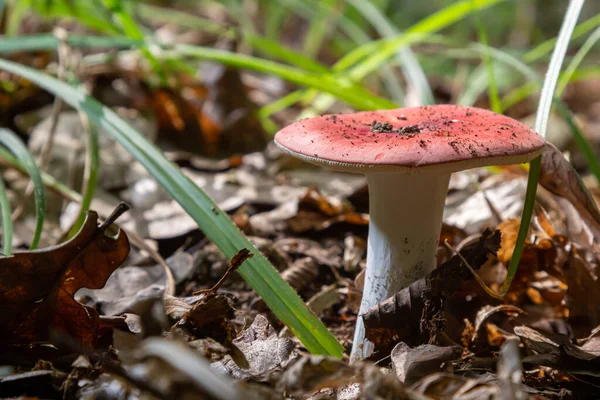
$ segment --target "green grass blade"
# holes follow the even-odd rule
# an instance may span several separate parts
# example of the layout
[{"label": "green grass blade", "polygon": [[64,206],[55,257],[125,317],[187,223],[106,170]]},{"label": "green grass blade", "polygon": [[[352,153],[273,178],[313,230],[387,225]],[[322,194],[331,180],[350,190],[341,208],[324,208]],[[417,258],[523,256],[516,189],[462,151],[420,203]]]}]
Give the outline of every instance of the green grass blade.
[{"label": "green grass blade", "polygon": [[561,101],[555,101],[555,106],[563,118],[567,123],[573,134],[576,143],[584,155],[588,163],[590,169],[600,186],[600,163],[592,147],[586,139],[574,120],[572,113]]},{"label": "green grass blade", "polygon": [[2,229],[3,253],[6,257],[12,255],[13,225],[12,227],[11,209],[4,181],[0,176],[0,211],[2,219]]},{"label": "green grass blade", "polygon": [[[100,2],[100,0],[17,0],[17,5],[26,9],[31,10],[44,17],[50,19],[59,19],[74,20],[98,32],[109,34],[119,34],[120,32],[111,21],[110,15]],[[14,23],[19,24],[18,19]],[[12,25],[13,22],[9,21]]]},{"label": "green grass blade", "polygon": [[[338,15],[335,13],[330,13],[324,12],[310,19],[308,30],[304,38],[303,45],[303,53],[309,57],[314,58],[318,53],[327,35],[335,26]],[[335,4],[337,0],[322,0],[319,4],[319,8],[330,8]]]},{"label": "green grass blade", "polygon": [[[449,6],[422,20],[397,37],[369,42],[359,47],[345,56],[332,67],[333,71],[342,74],[354,82],[361,80],[371,73],[385,67],[387,62],[399,48],[425,40],[429,35],[454,23],[466,17],[472,13],[485,9],[505,0],[463,0]],[[333,100],[330,96],[322,95],[315,102],[327,104],[332,104]]]},{"label": "green grass blade", "polygon": [[[434,96],[426,76],[415,55],[409,47],[403,46],[396,51],[396,59],[402,70],[408,82],[415,88],[419,104],[426,105],[434,103]],[[362,0],[346,0],[362,14],[365,19],[367,19],[379,34],[384,37],[392,37],[397,36],[401,33],[396,28],[376,6],[370,2],[366,2]]]},{"label": "green grass blade", "polygon": [[96,125],[92,124],[88,121],[84,124],[88,136],[87,147],[86,164],[84,174],[84,188],[82,199],[80,203],[78,217],[68,233],[67,239],[74,237],[79,231],[86,219],[86,214],[90,207],[97,186],[98,178],[98,174],[100,166],[99,143],[99,134]]},{"label": "green grass blade", "polygon": [[60,97],[71,106],[86,113],[91,122],[95,123],[111,135],[148,170],[151,175],[163,186],[197,223],[204,232],[221,250],[229,259],[243,248],[249,249],[254,255],[252,259],[246,261],[238,271],[272,310],[302,342],[308,350],[315,354],[325,354],[341,357],[343,349],[322,323],[306,306],[297,294],[282,278],[268,261],[244,236],[225,213],[221,211],[211,199],[173,164],[167,160],[161,151],[151,144],[147,140],[113,112],[89,96],[58,80],[33,69],[5,60],[0,60],[0,68],[29,80]]},{"label": "green grass blade", "polygon": [[[564,18],[555,48],[553,52],[543,86],[537,111],[535,129],[538,134],[545,136],[549,117],[556,87],[561,68],[569,43],[570,39],[585,0],[572,0],[569,5]],[[507,293],[517,270],[527,236],[535,202],[537,188],[541,166],[541,155],[531,162],[523,211],[514,251],[509,266],[506,280],[501,290],[502,295]]]},{"label": "green grass blade", "polygon": [[488,88],[488,96],[491,110],[498,113],[502,112],[500,99],[494,71],[494,63],[489,50],[487,32],[480,18],[479,14],[475,15],[476,25],[476,29],[478,33],[479,42],[486,48],[483,55],[483,61],[486,71],[489,85]]},{"label": "green grass blade", "polygon": [[[523,59],[526,63],[532,63],[540,59],[553,50],[556,44],[557,38],[552,38],[540,44],[533,49],[524,54]],[[598,14],[576,26],[571,37],[572,39],[576,39],[582,36],[600,26],[600,14]]]},{"label": "green grass blade", "polygon": [[[126,36],[134,40],[143,41],[145,40],[145,35],[123,5],[122,0],[102,0],[106,6],[112,13],[112,17],[121,28]],[[148,61],[152,69],[159,79],[161,86],[167,86],[167,75],[162,65],[145,44],[140,49],[142,53]]]},{"label": "green grass blade", "polygon": [[558,85],[555,96],[560,98],[571,78],[585,57],[591,49],[598,41],[600,38],[600,28],[597,28],[588,38],[577,52],[561,76],[559,80]]},{"label": "green grass blade", "polygon": [[[41,176],[43,184],[49,188],[73,201],[81,202],[82,198],[80,194],[58,180],[51,175],[41,171]],[[4,148],[0,147],[0,160],[4,160],[3,164],[7,165],[20,171],[26,175],[27,171],[24,164]]]},{"label": "green grass blade", "polygon": [[194,29],[232,39],[239,37],[254,49],[264,54],[297,67],[314,72],[329,72],[327,67],[312,59],[283,46],[276,41],[259,35],[253,32],[244,31],[201,17],[185,12],[143,3],[136,3],[135,6],[140,16],[156,21],[169,23],[188,28]]},{"label": "green grass blade", "polygon": [[[32,35],[4,38],[0,42],[0,53],[6,54],[15,52],[49,50],[55,50],[58,44],[58,40],[53,34],[42,34],[38,35]],[[88,49],[95,48],[133,48],[141,46],[143,42],[124,37],[104,37],[69,34],[67,38],[67,44],[72,47],[79,47]]]},{"label": "green grass blade", "polygon": [[369,55],[365,59],[350,69],[349,73],[352,80],[359,80],[363,78],[379,68],[389,60],[399,47],[407,45],[412,40],[416,40],[420,36],[438,31],[466,17],[471,14],[485,9],[501,2],[505,0],[463,0],[455,3],[435,13],[409,28],[406,32],[395,38],[374,42],[365,46],[365,50],[360,48],[346,57],[338,62],[341,64],[346,64],[344,59],[356,57],[353,53],[363,53],[367,50],[363,56]]},{"label": "green grass blade", "polygon": [[34,185],[34,197],[36,213],[36,222],[34,234],[30,247],[31,250],[37,248],[41,235],[43,227],[45,214],[45,201],[44,188],[40,174],[40,171],[36,164],[34,159],[27,148],[14,132],[4,128],[0,128],[0,144],[12,152],[21,162],[25,167]]},{"label": "green grass blade", "polygon": [[172,48],[178,54],[201,59],[220,62],[234,67],[254,70],[260,72],[276,75],[284,79],[302,86],[318,89],[324,92],[329,93],[357,108],[366,110],[373,109],[387,109],[396,107],[395,103],[372,94],[363,88],[345,79],[339,78],[330,74],[317,74],[267,60],[241,54],[233,53],[221,50],[196,46],[182,45],[177,45]]}]

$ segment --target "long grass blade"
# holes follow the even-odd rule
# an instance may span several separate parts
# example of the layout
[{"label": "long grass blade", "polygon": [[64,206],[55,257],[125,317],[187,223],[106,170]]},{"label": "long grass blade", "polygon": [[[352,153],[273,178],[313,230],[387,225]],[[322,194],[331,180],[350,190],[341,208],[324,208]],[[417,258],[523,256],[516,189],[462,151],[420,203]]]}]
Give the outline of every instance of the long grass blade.
[{"label": "long grass blade", "polygon": [[33,251],[38,246],[43,227],[45,215],[45,201],[44,188],[39,170],[32,155],[15,133],[8,129],[0,128],[0,144],[12,152],[21,162],[25,167],[34,185],[34,197],[36,213],[36,222],[34,234],[30,247]]},{"label": "long grass blade", "polygon": [[373,42],[359,48],[339,61],[338,65],[343,65],[347,67],[348,62],[356,59],[365,58],[349,70],[350,77],[354,80],[359,80],[363,78],[379,68],[390,59],[399,47],[404,46],[424,35],[440,30],[464,18],[473,13],[478,12],[504,1],[505,0],[461,0],[433,14],[414,25],[402,34],[395,38]]},{"label": "long grass blade", "polygon": [[[434,103],[434,96],[426,76],[416,56],[408,46],[402,46],[396,52],[395,57],[403,72],[407,80],[415,89],[419,104],[426,105]],[[362,14],[371,24],[380,35],[384,37],[393,37],[401,34],[397,29],[374,4],[360,0],[346,0]]]},{"label": "long grass blade", "polygon": [[342,79],[330,74],[317,74],[267,60],[241,54],[237,54],[221,50],[196,46],[177,45],[172,48],[178,54],[201,59],[215,61],[239,68],[243,68],[276,75],[291,82],[307,87],[314,88],[333,95],[339,99],[359,109],[387,109],[396,107],[395,103],[372,94],[363,88],[346,79]]},{"label": "long grass blade", "polygon": [[559,80],[558,85],[555,96],[560,98],[571,78],[585,57],[592,48],[600,39],[600,28],[597,28],[588,38],[577,52],[561,76]]},{"label": "long grass blade", "polygon": [[600,186],[600,163],[592,147],[579,128],[575,121],[572,113],[560,100],[555,101],[555,106],[565,121],[566,121],[574,136],[575,142],[584,155],[588,163],[590,170],[595,177]]},{"label": "long grass blade", "polygon": [[[553,50],[558,39],[556,38],[545,41],[523,55],[523,60],[527,63],[532,63],[540,59]],[[576,39],[582,36],[600,26],[600,13],[594,16],[576,26],[571,37],[572,39]]]},{"label": "long grass blade", "polygon": [[[2,38],[0,42],[0,53],[8,54],[15,52],[30,51],[55,50],[58,45],[58,40],[54,34],[41,34],[39,35],[32,35]],[[105,37],[69,34],[65,42],[71,47],[79,47],[88,49],[97,48],[111,48],[122,49],[133,48],[141,46],[144,42],[124,37]]]},{"label": "long grass blade", "polygon": [[[552,55],[541,93],[536,118],[535,129],[538,134],[545,136],[551,108],[557,83],[561,68],[570,40],[571,36],[585,0],[572,0],[569,5],[563,21],[556,45]],[[507,293],[517,270],[527,236],[534,206],[541,165],[541,156],[531,161],[523,213],[514,251],[509,265],[507,277],[501,289],[502,296]]]},{"label": "long grass blade", "polygon": [[110,134],[149,171],[152,176],[161,184],[198,224],[205,233],[221,250],[229,259],[243,248],[249,249],[254,256],[237,271],[256,291],[275,314],[299,338],[309,351],[316,354],[325,354],[341,357],[343,349],[322,323],[306,306],[297,294],[281,277],[271,264],[243,235],[227,215],[219,209],[211,199],[176,167],[166,159],[162,152],[151,144],[112,111],[89,96],[58,80],[33,69],[5,60],[0,60],[0,68],[29,80],[60,97],[71,106],[86,113],[91,122],[95,123]]},{"label": "long grass blade", "polygon": [[[488,88],[488,96],[491,110],[498,113],[501,113],[501,106],[494,68],[494,63],[489,50],[483,52],[483,61],[486,71],[489,85]],[[485,47],[483,48],[489,49],[487,31],[484,26],[478,13],[475,17],[476,23],[476,30],[477,30],[480,43]]]},{"label": "long grass blade", "polygon": [[10,203],[4,182],[4,181],[0,176],[0,211],[2,219],[2,231],[3,253],[6,257],[12,255],[13,225],[12,227],[11,210]]},{"label": "long grass blade", "polygon": [[95,124],[88,123],[86,115],[82,113],[82,118],[85,118],[84,127],[86,128],[87,140],[86,161],[84,173],[84,187],[82,199],[79,205],[79,212],[74,224],[69,231],[66,238],[69,239],[76,235],[85,222],[86,214],[89,209],[93,199],[97,185],[100,165],[99,138],[98,130]]}]

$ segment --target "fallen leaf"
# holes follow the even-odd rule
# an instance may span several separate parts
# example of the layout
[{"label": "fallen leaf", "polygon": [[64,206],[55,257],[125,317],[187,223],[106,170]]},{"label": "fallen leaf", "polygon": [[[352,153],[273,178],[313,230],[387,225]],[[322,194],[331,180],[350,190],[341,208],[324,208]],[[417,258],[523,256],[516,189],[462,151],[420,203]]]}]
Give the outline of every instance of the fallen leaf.
[{"label": "fallen leaf", "polygon": [[565,279],[568,287],[566,298],[566,303],[569,310],[569,322],[573,325],[576,321],[578,326],[588,329],[588,333],[600,323],[600,304],[597,300],[600,296],[600,281],[593,274],[591,269],[583,258],[573,248],[568,257],[568,261],[564,264],[563,269]]},{"label": "fallen leaf", "polygon": [[565,372],[600,377],[600,357],[596,354],[590,353],[572,343],[566,335],[558,334],[542,333],[525,326],[518,326],[513,329],[524,344],[528,351],[529,355],[523,359],[523,363],[527,363],[546,366]]},{"label": "fallen leaf", "polygon": [[462,352],[462,348],[458,346],[450,346],[444,347],[426,344],[413,348],[402,342],[394,347],[391,354],[391,360],[394,371],[399,380],[404,383],[410,384],[415,382],[421,378],[432,373],[441,371],[442,365],[446,362],[460,358]]},{"label": "fallen leaf", "polygon": [[73,296],[81,287],[99,289],[103,287],[109,276],[125,259],[129,252],[129,243],[125,232],[120,230],[116,238],[106,236],[104,230],[97,226],[98,215],[90,210],[83,227],[75,237],[64,244],[34,251],[17,253],[10,257],[0,259],[0,313],[2,320],[0,327],[1,344],[26,344],[48,340],[50,331],[56,330],[68,335],[85,347],[93,348],[96,340],[100,317],[94,309],[86,307],[74,300]]},{"label": "fallen leaf", "polygon": [[547,142],[542,155],[542,164],[539,182],[542,186],[554,194],[566,199],[575,207],[591,230],[593,231],[596,238],[600,237],[600,212],[593,198],[572,165],[555,146]]},{"label": "fallen leaf", "polygon": [[[365,322],[367,338],[379,348],[385,348],[400,341],[411,343],[419,335],[431,336],[443,331],[445,323],[444,306],[448,297],[461,288],[462,284],[467,280],[472,279],[472,274],[463,263],[459,256],[455,255],[445,263],[441,265],[425,278],[418,280],[383,302],[372,307],[362,316]],[[486,230],[478,241],[462,249],[460,253],[469,263],[473,268],[477,269],[486,261],[489,254],[495,254],[500,244],[500,235],[499,231]]]},{"label": "fallen leaf", "polygon": [[424,400],[419,396],[413,396],[410,390],[402,385],[397,378],[390,374],[383,373],[379,367],[366,362],[349,365],[345,362],[330,357],[320,356],[306,356],[299,357],[292,361],[279,381],[277,386],[279,390],[304,396],[308,393],[318,391],[318,395],[309,398],[317,399],[322,392],[332,395],[328,399],[396,399],[402,400],[407,399]]},{"label": "fallen leaf", "polygon": [[265,317],[259,314],[248,328],[241,332],[233,342],[236,347],[240,349],[243,354],[248,361],[249,367],[244,369],[240,368],[236,362],[229,356],[222,360],[210,365],[214,371],[227,373],[237,379],[262,381],[269,380],[269,376],[273,373],[281,369],[289,360],[293,354],[295,347],[294,343],[291,339],[285,338],[279,338],[276,332]]}]

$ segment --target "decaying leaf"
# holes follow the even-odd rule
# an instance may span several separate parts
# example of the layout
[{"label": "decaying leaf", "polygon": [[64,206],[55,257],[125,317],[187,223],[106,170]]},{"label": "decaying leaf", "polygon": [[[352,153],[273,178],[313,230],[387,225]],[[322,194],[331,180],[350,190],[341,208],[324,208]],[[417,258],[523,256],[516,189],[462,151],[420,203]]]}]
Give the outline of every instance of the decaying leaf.
[{"label": "decaying leaf", "polygon": [[279,381],[277,386],[279,390],[301,395],[312,392],[316,395],[310,398],[341,399],[354,399],[358,400],[375,399],[417,399],[422,400],[422,397],[415,395],[401,384],[393,375],[383,373],[378,367],[368,363],[358,363],[351,365],[339,360],[330,357],[318,356],[305,356],[294,359]]},{"label": "decaying leaf", "polygon": [[419,379],[434,372],[441,371],[443,363],[460,358],[462,352],[462,348],[458,346],[450,346],[444,347],[427,344],[412,348],[405,343],[401,342],[392,349],[391,358],[393,368],[398,378],[403,382],[409,384],[416,382]]},{"label": "decaying leaf", "polygon": [[556,334],[542,333],[525,326],[518,326],[513,329],[527,348],[529,354],[522,362],[527,363],[546,366],[570,373],[588,375],[600,377],[600,356],[586,351],[572,343],[566,335]]},{"label": "decaying leaf", "polygon": [[498,324],[498,318],[506,319],[507,318],[513,318],[525,312],[516,306],[502,304],[494,307],[487,305],[480,309],[477,314],[472,332],[466,343],[471,351],[480,354],[491,347],[496,348],[503,344],[509,337],[509,335],[502,335],[496,340],[492,340],[492,333],[496,333],[498,329],[491,321],[493,319]]},{"label": "decaying leaf", "polygon": [[591,329],[597,326],[600,322],[600,288],[600,281],[592,272],[583,258],[579,255],[575,249],[572,249],[563,268],[566,281],[568,287],[567,291],[566,302],[569,309],[569,320],[573,322],[578,322],[579,325]]},{"label": "decaying leaf", "polygon": [[566,199],[575,207],[591,230],[593,231],[596,238],[600,237],[600,212],[593,198],[572,165],[555,146],[547,142],[542,155],[542,164],[539,182],[542,186],[554,194]]},{"label": "decaying leaf", "polygon": [[71,337],[85,347],[93,348],[98,334],[99,318],[97,312],[93,309],[82,305],[73,299],[73,295],[81,288],[99,289],[103,286],[110,275],[125,259],[129,252],[129,243],[125,232],[121,230],[115,238],[105,235],[105,228],[97,226],[98,215],[90,210],[84,225],[76,237],[66,243],[45,249],[20,253],[0,259],[0,313],[2,320],[0,326],[0,336],[2,344],[25,344],[48,340],[50,331],[59,331]]},{"label": "decaying leaf", "polygon": [[[365,322],[367,338],[379,347],[385,347],[401,341],[412,342],[416,335],[422,334],[429,336],[443,329],[444,321],[443,311],[446,298],[462,287],[464,281],[472,278],[471,272],[464,266],[461,258],[457,254],[445,263],[441,265],[426,277],[415,282],[392,297],[368,310],[363,316]],[[500,232],[486,230],[477,242],[462,249],[460,253],[469,263],[474,268],[478,268],[486,261],[489,254],[495,254],[500,245]]]},{"label": "decaying leaf", "polygon": [[250,326],[239,334],[233,343],[243,353],[249,364],[248,368],[243,369],[229,356],[222,360],[212,364],[210,367],[217,371],[228,373],[237,379],[242,379],[246,380],[250,379],[260,381],[268,380],[271,374],[280,370],[282,366],[288,362],[294,351],[295,346],[293,340],[286,338],[279,338],[276,332],[264,316],[258,315]]}]

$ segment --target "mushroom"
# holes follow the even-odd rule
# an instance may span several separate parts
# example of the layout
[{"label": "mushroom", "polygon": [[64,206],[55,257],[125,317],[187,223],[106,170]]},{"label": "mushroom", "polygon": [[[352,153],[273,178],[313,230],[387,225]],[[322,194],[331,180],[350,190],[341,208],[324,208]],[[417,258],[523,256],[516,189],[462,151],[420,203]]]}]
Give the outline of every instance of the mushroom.
[{"label": "mushroom", "polygon": [[[366,274],[359,315],[432,271],[435,267],[443,213],[450,176],[453,172],[484,166],[514,164],[529,161],[541,153],[545,140],[525,125],[508,117],[483,109],[450,105],[430,106],[349,114],[324,116],[298,121],[280,130],[275,137],[275,142],[284,152],[308,162],[337,170],[366,174],[369,190],[369,225]],[[363,321],[358,317],[350,360],[355,361],[369,357],[374,345],[366,340]]]}]

